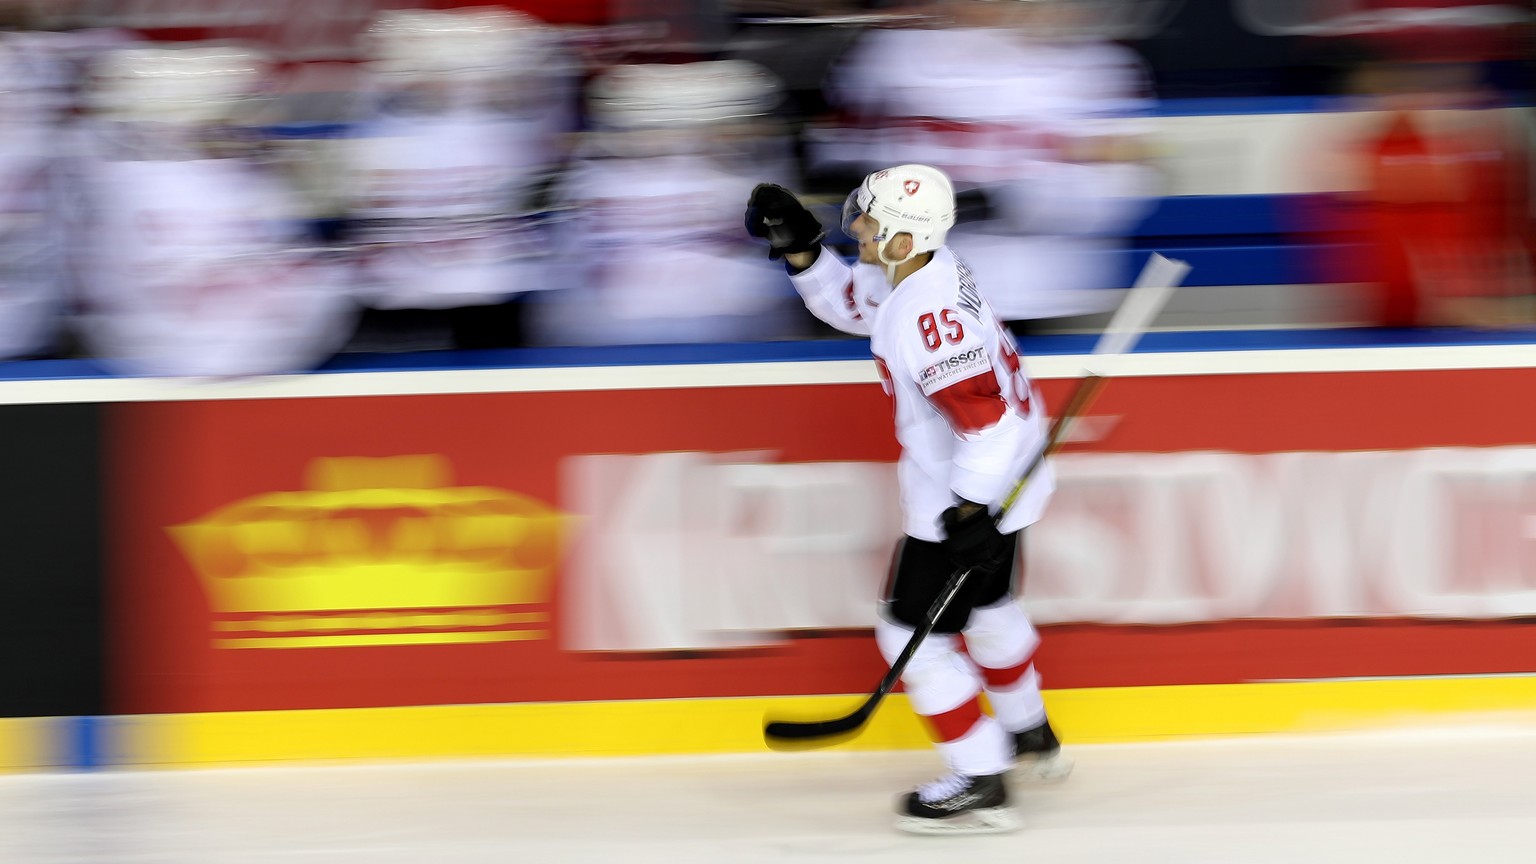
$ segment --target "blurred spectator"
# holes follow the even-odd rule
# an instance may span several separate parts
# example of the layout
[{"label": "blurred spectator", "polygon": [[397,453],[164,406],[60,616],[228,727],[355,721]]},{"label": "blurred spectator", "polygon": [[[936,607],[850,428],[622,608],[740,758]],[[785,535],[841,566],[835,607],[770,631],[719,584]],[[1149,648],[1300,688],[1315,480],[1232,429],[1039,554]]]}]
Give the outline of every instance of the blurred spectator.
[{"label": "blurred spectator", "polygon": [[825,75],[835,62],[861,34],[861,25],[873,14],[874,0],[733,0],[728,4],[740,25],[725,49],[728,56],[757,63],[776,77],[784,87],[785,99],[779,109],[794,122],[823,115],[829,110],[823,89]]},{"label": "blurred spectator", "polygon": [[698,60],[707,59],[716,55],[729,30],[727,0],[604,0],[607,26],[622,28],[638,24],[651,33],[644,50],[654,56],[668,56]]},{"label": "blurred spectator", "polygon": [[1342,225],[1363,235],[1364,251],[1345,263],[1349,275],[1373,287],[1372,320],[1379,325],[1496,327],[1536,325],[1536,283],[1533,279],[1532,142],[1530,126],[1485,80],[1486,61],[1498,56],[1500,24],[1487,25],[1487,9],[1441,9],[1439,15],[1426,20],[1422,3],[1392,14],[1379,9],[1368,37],[1376,59],[1361,66],[1356,87],[1374,121],[1348,151],[1357,191],[1343,197]]},{"label": "blurred spectator", "polygon": [[[57,348],[64,297],[63,244],[58,164],[55,158],[64,70],[48,41],[53,34],[0,31],[0,360],[47,355]],[[15,7],[0,6],[0,17],[16,15],[7,23],[25,26]]]},{"label": "blurred spectator", "polygon": [[1004,320],[1052,318],[1104,311],[1116,295],[1103,289],[1123,287],[1125,236],[1149,208],[1156,175],[1143,163],[1137,117],[1152,106],[1144,68],[1133,52],[1095,35],[1078,4],[1069,0],[994,3],[989,0],[944,0],[921,8],[941,14],[945,23],[869,30],[832,75],[829,98],[843,113],[840,125],[815,131],[814,164],[821,171],[850,168],[857,174],[881,165],[913,162],[940,166],[957,182],[961,219],[949,242],[989,288],[989,299]]},{"label": "blurred spectator", "polygon": [[81,337],[89,351],[121,371],[137,374],[208,376],[251,375],[308,369],[328,356],[350,329],[352,305],[344,293],[341,271],[322,265],[308,245],[298,201],[281,177],[264,162],[260,140],[247,121],[266,75],[264,59],[255,51],[226,47],[142,47],[111,50],[98,61],[88,97],[90,114],[82,129],[78,183],[85,218],[75,229],[75,252],[84,263],[79,277],[82,297]]},{"label": "blurred spectator", "polygon": [[359,251],[359,285],[364,304],[376,310],[449,310],[453,344],[438,347],[480,348],[521,344],[525,339],[519,295],[558,287],[550,272],[550,246],[543,201],[552,176],[565,160],[566,139],[575,124],[571,72],[547,27],[527,16],[500,10],[479,9],[455,12],[409,11],[384,14],[369,35],[369,114],[344,147],[351,242]]},{"label": "blurred spectator", "polygon": [[783,130],[766,116],[778,96],[777,83],[760,68],[744,61],[724,60],[672,65],[652,64],[616,67],[592,83],[588,97],[590,130],[561,189],[560,200],[571,216],[562,227],[559,279],[569,289],[544,298],[539,338],[547,343],[598,344],[762,340],[802,335],[811,323],[776,268],[742,230],[742,203],[758,182],[788,182],[793,170]]}]

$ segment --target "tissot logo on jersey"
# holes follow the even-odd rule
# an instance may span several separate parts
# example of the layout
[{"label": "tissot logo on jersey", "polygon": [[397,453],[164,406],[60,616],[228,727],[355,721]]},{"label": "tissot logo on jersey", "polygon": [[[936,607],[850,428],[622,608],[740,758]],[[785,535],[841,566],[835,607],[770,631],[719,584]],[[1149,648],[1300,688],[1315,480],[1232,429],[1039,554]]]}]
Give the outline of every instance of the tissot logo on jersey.
[{"label": "tissot logo on jersey", "polygon": [[924,393],[929,395],[957,381],[971,377],[981,371],[991,369],[992,365],[990,358],[984,346],[978,346],[939,361],[925,368],[919,373],[918,382]]}]

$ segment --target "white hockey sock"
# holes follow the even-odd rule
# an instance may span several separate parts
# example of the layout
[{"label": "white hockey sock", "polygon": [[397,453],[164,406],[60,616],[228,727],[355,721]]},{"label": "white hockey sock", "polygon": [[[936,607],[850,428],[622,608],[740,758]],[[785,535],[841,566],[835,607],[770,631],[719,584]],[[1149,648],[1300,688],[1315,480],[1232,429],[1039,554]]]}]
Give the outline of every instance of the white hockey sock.
[{"label": "white hockey sock", "polygon": [[967,776],[981,776],[1003,773],[1011,767],[1012,741],[998,721],[990,716],[982,715],[967,734],[953,741],[941,742],[936,745],[950,770]]},{"label": "white hockey sock", "polygon": [[1037,632],[1017,602],[1010,598],[1002,603],[973,611],[965,635],[968,652],[981,669],[986,685],[985,689],[995,715],[1008,731],[1015,732],[1031,728],[1044,721],[1046,714],[1039,686],[1039,679],[1031,661],[1040,640]]},{"label": "white hockey sock", "polygon": [[[936,745],[951,771],[974,776],[1002,773],[1011,765],[1012,742],[996,719],[982,713],[977,700],[982,688],[980,671],[958,648],[956,636],[932,633],[920,646],[909,662],[902,679],[910,704],[925,720],[937,740]],[[876,625],[877,642],[888,663],[893,661],[912,635],[912,629],[881,618]]]},{"label": "white hockey sock", "polygon": [[1032,665],[1012,688],[1002,688],[986,687],[986,694],[995,715],[1005,728],[1011,732],[1023,731],[1039,725],[1046,720],[1046,711],[1039,687],[1039,677]]}]

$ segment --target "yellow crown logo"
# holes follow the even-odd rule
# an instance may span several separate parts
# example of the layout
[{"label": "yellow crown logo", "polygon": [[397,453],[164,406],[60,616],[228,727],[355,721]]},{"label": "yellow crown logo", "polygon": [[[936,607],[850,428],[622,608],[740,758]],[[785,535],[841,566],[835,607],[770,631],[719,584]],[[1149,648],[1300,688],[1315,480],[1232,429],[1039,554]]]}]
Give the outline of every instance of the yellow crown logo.
[{"label": "yellow crown logo", "polygon": [[320,458],[308,465],[306,491],[269,493],[231,504],[195,522],[167,529],[204,584],[214,611],[215,645],[236,648],[277,648],[483,642],[546,638],[547,612],[534,608],[547,602],[552,573],[558,557],[561,514],[533,499],[493,487],[452,487],[450,463],[439,454],[383,458]]}]

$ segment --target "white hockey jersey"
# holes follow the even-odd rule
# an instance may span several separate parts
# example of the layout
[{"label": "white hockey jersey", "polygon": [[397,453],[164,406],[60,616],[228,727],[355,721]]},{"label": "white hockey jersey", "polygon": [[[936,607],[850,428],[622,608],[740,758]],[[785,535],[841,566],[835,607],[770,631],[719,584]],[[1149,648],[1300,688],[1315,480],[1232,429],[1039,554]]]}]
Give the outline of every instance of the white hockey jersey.
[{"label": "white hockey jersey", "polygon": [[1008,29],[942,28],[869,30],[831,77],[830,97],[847,119],[845,125],[810,131],[812,162],[825,167],[839,165],[864,171],[904,163],[929,164],[946,172],[961,190],[983,189],[991,206],[990,219],[959,224],[949,235],[950,246],[971,265],[1005,321],[1100,312],[1109,305],[1124,263],[1112,253],[1149,209],[1156,174],[1145,165],[1108,158],[1112,142],[1137,135],[1152,104],[1142,63],[1131,50],[1111,43],[1034,41]]},{"label": "white hockey jersey", "polygon": [[468,110],[433,116],[384,116],[367,123],[347,146],[352,214],[357,221],[360,252],[359,292],[365,304],[380,308],[446,308],[496,303],[513,294],[554,287],[545,269],[550,241],[541,221],[525,211],[525,198],[556,161],[551,132],[539,118],[526,119],[494,112]]},{"label": "white hockey jersey", "polygon": [[10,359],[49,349],[57,331],[63,303],[62,230],[55,177],[47,141],[49,130],[41,128],[10,128],[0,138],[0,359]]},{"label": "white hockey jersey", "polygon": [[296,200],[274,176],[239,159],[148,160],[92,157],[81,166],[82,193],[89,209],[88,223],[79,227],[82,305],[80,328],[91,352],[131,375],[239,376],[304,370],[327,358],[351,332],[355,307],[345,292],[345,270],[322,263],[304,243]]},{"label": "white hockey jersey", "polygon": [[558,344],[609,344],[759,340],[794,336],[803,317],[778,268],[765,259],[759,247],[745,243],[734,228],[740,218],[741,203],[759,180],[723,160],[696,153],[630,158],[579,158],[562,184],[561,204],[573,217],[563,226],[559,271],[566,290],[545,300],[540,337]]},{"label": "white hockey jersey", "polygon": [[0,154],[0,360],[49,351],[59,329],[64,301],[63,215],[57,168],[58,128],[67,80],[61,51],[65,44],[53,34],[0,33]]},{"label": "white hockey jersey", "polygon": [[[791,278],[811,312],[830,325],[849,333],[868,335],[885,390],[893,399],[897,437],[902,449],[898,467],[905,533],[920,540],[941,541],[940,514],[960,498],[998,506],[1045,443],[1047,428],[1043,403],[1026,373],[1013,340],[978,289],[968,267],[946,247],[938,249],[929,263],[891,289],[883,267],[860,264],[851,267],[825,247],[814,266]],[[1024,493],[999,523],[1005,534],[1038,521],[1056,485],[1049,462],[1037,469]]]}]

